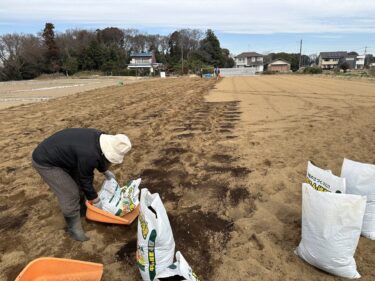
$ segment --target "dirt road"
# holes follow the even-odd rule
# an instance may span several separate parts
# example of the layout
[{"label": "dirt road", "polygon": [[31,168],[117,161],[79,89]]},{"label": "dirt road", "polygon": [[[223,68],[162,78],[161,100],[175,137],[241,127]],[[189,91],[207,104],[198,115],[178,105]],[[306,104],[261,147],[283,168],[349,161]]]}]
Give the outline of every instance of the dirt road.
[{"label": "dirt road", "polygon": [[[90,92],[0,111],[1,127],[0,145],[4,160],[0,164],[0,280],[13,280],[20,270],[32,259],[43,256],[65,257],[105,263],[105,280],[141,280],[134,262],[136,223],[128,227],[106,225],[88,221],[83,224],[92,240],[82,244],[70,240],[65,234],[64,223],[55,198],[30,166],[30,156],[35,146],[43,139],[57,130],[69,127],[95,127],[110,133],[127,133],[133,143],[133,149],[123,164],[113,169],[121,184],[140,175],[143,179],[142,186],[160,194],[168,212],[176,241],[176,249],[181,251],[202,280],[340,280],[315,269],[300,260],[292,252],[300,241],[301,209],[301,183],[304,179],[308,159],[339,174],[342,157],[374,163],[375,135],[374,119],[375,95],[373,83],[297,76],[226,78],[219,82],[191,78],[151,81],[95,90]],[[374,245],[371,241],[361,238],[356,258],[363,280],[372,280],[375,276],[372,272]],[[96,175],[96,186],[100,186],[103,176]]]},{"label": "dirt road", "polygon": [[136,77],[115,77],[105,76],[101,77],[99,76],[96,78],[64,78],[54,79],[34,80],[20,81],[0,82],[0,109],[18,105],[46,101],[50,99],[87,91],[99,88],[122,84],[127,84],[139,81]]}]

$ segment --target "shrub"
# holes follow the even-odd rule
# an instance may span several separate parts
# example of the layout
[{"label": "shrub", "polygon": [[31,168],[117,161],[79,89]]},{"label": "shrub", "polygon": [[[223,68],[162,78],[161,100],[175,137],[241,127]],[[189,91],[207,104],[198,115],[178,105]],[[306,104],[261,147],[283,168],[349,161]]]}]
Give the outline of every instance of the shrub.
[{"label": "shrub", "polygon": [[323,72],[321,68],[317,67],[306,67],[303,71],[303,73],[308,74],[321,74]]},{"label": "shrub", "polygon": [[277,71],[265,70],[267,71],[263,71],[262,74],[267,75],[272,75],[277,73]]}]

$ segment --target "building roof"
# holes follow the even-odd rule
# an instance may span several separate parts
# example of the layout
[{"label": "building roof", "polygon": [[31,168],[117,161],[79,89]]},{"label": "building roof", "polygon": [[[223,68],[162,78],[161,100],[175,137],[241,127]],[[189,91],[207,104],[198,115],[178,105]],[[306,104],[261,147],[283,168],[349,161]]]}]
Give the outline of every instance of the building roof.
[{"label": "building roof", "polygon": [[255,52],[244,52],[236,56],[235,57],[235,58],[239,58],[254,57],[262,57],[264,56],[260,54]]},{"label": "building roof", "polygon": [[[275,63],[279,61],[283,62],[283,64],[291,65],[290,64],[288,61],[281,59],[277,59],[272,61],[268,64],[270,65],[277,64]],[[280,65],[280,63],[276,63],[279,65]]]},{"label": "building roof", "polygon": [[141,53],[131,53],[131,57],[152,57],[152,52],[143,52]]},{"label": "building roof", "polygon": [[320,57],[324,59],[327,58],[338,58],[347,57],[348,53],[345,51],[338,51],[336,52],[320,52]]}]

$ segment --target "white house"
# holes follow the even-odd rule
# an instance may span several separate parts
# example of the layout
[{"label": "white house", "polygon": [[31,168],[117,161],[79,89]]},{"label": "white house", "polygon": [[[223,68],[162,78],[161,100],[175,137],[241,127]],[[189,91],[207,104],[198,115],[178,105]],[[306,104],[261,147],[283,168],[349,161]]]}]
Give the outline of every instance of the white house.
[{"label": "white house", "polygon": [[143,70],[147,69],[151,72],[152,72],[157,68],[158,68],[160,64],[156,62],[155,56],[153,52],[145,52],[143,53],[132,53],[131,56],[131,60],[129,65],[128,66],[129,69]]},{"label": "white house", "polygon": [[255,52],[244,52],[235,57],[235,67],[237,68],[241,68],[250,67],[255,68],[256,73],[257,72],[263,72],[264,67],[263,60],[263,55],[259,54]]},{"label": "white house", "polygon": [[358,55],[356,61],[356,69],[364,69],[365,63],[365,55]]}]

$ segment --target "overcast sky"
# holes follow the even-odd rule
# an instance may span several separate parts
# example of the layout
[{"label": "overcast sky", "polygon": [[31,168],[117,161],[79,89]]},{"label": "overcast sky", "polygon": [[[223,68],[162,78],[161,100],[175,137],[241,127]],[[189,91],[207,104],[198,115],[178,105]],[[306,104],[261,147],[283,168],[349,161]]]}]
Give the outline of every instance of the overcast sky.
[{"label": "overcast sky", "polygon": [[306,53],[328,50],[356,50],[363,53],[365,46],[368,46],[368,52],[375,52],[375,0],[180,0],[176,1],[168,0],[110,0],[104,1],[90,0],[48,0],[0,0],[0,34],[14,32],[35,33],[41,30],[46,22],[54,22],[57,32],[72,28],[101,28],[112,26],[123,28],[136,28],[149,33],[167,34],[176,29],[185,28],[213,29],[218,36],[223,46],[228,48],[234,53],[249,50],[261,52],[274,51],[298,51],[298,39],[304,39],[304,49]]}]

